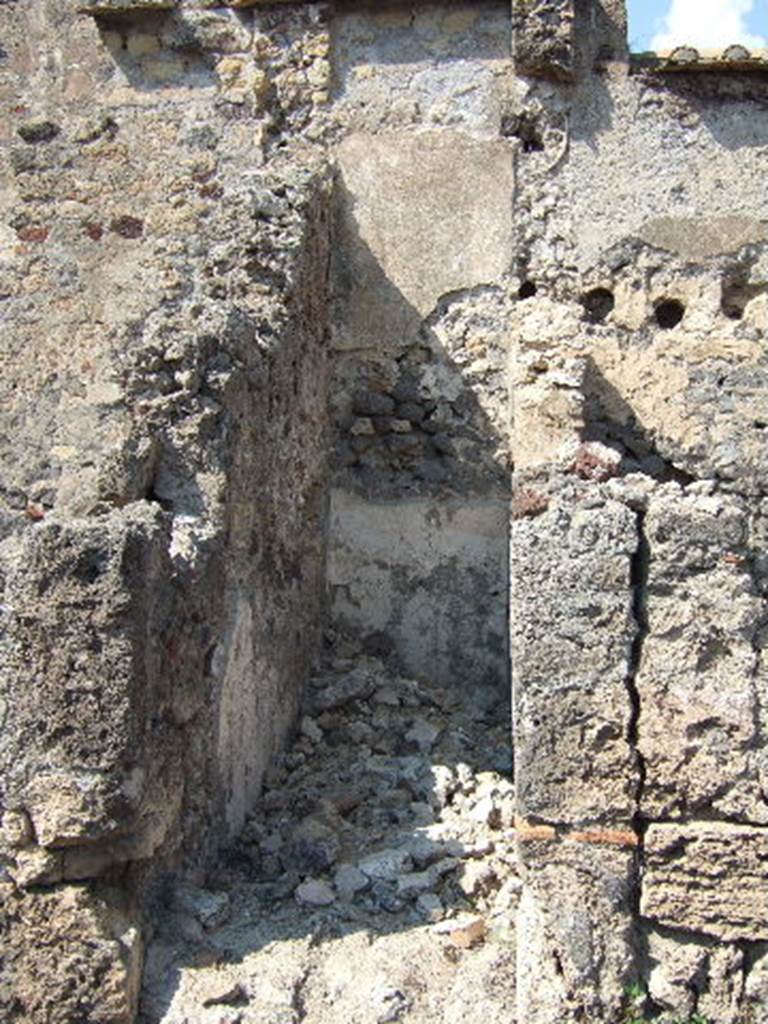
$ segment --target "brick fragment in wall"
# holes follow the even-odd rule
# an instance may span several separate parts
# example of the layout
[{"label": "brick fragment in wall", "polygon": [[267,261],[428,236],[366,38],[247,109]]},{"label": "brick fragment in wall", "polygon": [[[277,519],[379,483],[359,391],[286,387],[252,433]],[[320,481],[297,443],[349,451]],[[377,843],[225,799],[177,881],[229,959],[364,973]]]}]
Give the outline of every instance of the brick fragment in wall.
[{"label": "brick fragment in wall", "polygon": [[635,514],[618,502],[608,502],[600,508],[578,508],[556,503],[536,516],[512,521],[512,656],[516,738],[515,747],[518,811],[523,818],[578,825],[628,825],[632,820],[637,779],[633,753],[626,737],[633,710],[627,688],[631,647],[636,628],[631,608],[631,560],[638,542]]},{"label": "brick fragment in wall", "polygon": [[644,853],[645,861],[640,909],[643,915],[669,927],[707,934],[726,941],[768,941],[768,829],[714,822],[702,824],[655,824],[650,826],[645,837]]}]

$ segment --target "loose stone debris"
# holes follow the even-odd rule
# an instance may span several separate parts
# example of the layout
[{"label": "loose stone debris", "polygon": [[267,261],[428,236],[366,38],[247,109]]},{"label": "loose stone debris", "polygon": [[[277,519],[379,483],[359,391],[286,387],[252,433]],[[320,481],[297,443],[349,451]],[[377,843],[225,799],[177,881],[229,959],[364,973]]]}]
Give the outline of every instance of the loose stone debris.
[{"label": "loose stone debris", "polygon": [[521,885],[517,872],[507,697],[490,689],[479,696],[390,674],[377,658],[355,659],[337,654],[313,677],[296,741],[271,772],[263,800],[238,839],[196,890],[188,885],[174,889],[151,942],[140,1016],[141,1024],[317,1024],[387,1024],[394,1021],[478,1024],[512,1019],[514,1008],[514,917]]}]

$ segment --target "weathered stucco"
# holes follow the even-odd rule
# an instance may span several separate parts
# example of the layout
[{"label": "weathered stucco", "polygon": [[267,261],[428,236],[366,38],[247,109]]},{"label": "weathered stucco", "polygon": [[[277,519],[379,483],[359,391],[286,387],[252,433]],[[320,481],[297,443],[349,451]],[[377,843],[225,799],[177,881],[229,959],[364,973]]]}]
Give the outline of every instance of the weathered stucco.
[{"label": "weathered stucco", "polygon": [[[338,241],[340,248],[334,288],[337,322],[334,340],[337,347],[364,348],[400,347],[410,339],[444,295],[500,279],[509,266],[512,243],[511,230],[512,152],[507,144],[497,141],[476,140],[458,131],[372,135],[357,132],[344,139],[336,151],[341,195]],[[435,263],[435,252],[442,257]]]},{"label": "weathered stucco", "polygon": [[466,679],[472,687],[500,690],[508,683],[508,638],[504,581],[508,576],[507,503],[502,500],[474,500],[417,498],[394,501],[377,501],[340,490],[332,492],[330,527],[334,541],[327,565],[331,615],[344,629],[358,634],[373,652],[395,654],[406,673],[418,677],[429,677],[441,682]]}]

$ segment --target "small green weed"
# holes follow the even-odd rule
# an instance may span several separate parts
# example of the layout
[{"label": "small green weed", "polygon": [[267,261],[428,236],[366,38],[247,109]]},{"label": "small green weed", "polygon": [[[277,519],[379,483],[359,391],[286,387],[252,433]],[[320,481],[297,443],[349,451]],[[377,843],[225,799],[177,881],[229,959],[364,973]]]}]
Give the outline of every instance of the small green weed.
[{"label": "small green weed", "polygon": [[697,1013],[691,1015],[685,1018],[663,1016],[650,1018],[646,1016],[647,993],[642,985],[634,983],[625,988],[625,1008],[623,1016],[619,1024],[712,1024],[709,1020]]}]

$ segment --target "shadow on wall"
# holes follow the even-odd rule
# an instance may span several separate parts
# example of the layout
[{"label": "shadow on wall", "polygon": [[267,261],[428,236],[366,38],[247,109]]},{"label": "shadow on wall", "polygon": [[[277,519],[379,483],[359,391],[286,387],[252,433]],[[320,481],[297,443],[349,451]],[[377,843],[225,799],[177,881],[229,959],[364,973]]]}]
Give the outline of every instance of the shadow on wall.
[{"label": "shadow on wall", "polygon": [[711,71],[695,73],[680,72],[661,76],[647,75],[648,80],[665,92],[672,115],[686,128],[702,125],[720,147],[732,151],[765,147],[768,143],[768,71],[760,70],[751,72]]},{"label": "shadow on wall", "polygon": [[584,382],[584,414],[585,420],[583,438],[585,442],[596,441],[620,452],[622,457],[616,468],[618,475],[640,472],[660,481],[676,481],[682,484],[691,483],[693,477],[675,465],[661,454],[652,435],[643,425],[635,410],[613,384],[606,379],[593,359],[587,358]]},{"label": "shadow on wall", "polygon": [[[371,498],[472,496],[505,498],[509,496],[509,453],[508,338],[502,332],[509,299],[505,285],[479,283],[474,287],[450,288],[462,278],[483,277],[485,269],[499,277],[503,266],[476,266],[466,241],[462,266],[440,266],[455,261],[455,231],[441,227],[440,210],[426,211],[412,227],[405,216],[388,236],[374,239],[384,256],[375,254],[355,219],[356,198],[339,178],[336,187],[336,239],[333,273],[333,310],[336,372],[332,400],[336,442],[334,454],[337,482]],[[397,255],[392,255],[394,235],[404,236]],[[438,225],[431,237],[422,230],[427,220]],[[474,226],[459,224],[460,235]],[[403,278],[403,287],[398,287],[393,278]]]},{"label": "shadow on wall", "polygon": [[446,195],[421,199],[415,212],[406,191],[403,209],[387,188],[398,167],[377,161],[382,210],[362,209],[340,174],[336,192],[335,337],[337,348],[332,400],[335,435],[329,574],[333,621],[361,637],[367,653],[387,657],[407,673],[445,683],[508,688],[508,518],[510,501],[508,355],[503,329],[509,294],[503,286],[485,284],[452,290],[454,282],[500,278],[506,257],[477,248],[479,224],[458,204],[448,228],[442,205]]},{"label": "shadow on wall", "polygon": [[[192,26],[176,13],[164,11],[141,11],[138,16],[130,11],[119,15],[99,16],[97,23],[102,42],[114,65],[115,75],[123,77],[129,86],[142,92],[157,92],[170,88],[198,89],[216,87],[218,80],[213,67],[215,59],[212,53],[206,51],[206,40],[196,37]],[[230,35],[238,32],[243,35],[244,47],[250,34],[246,18],[242,13],[232,16]]]},{"label": "shadow on wall", "polygon": [[[610,14],[602,0],[590,0],[584,11],[575,19],[574,32],[575,61],[577,72],[574,84],[560,103],[568,112],[567,131],[572,142],[582,141],[594,151],[599,149],[601,135],[612,130],[615,120],[615,104],[610,80],[606,74],[610,63],[628,60],[625,21]],[[543,116],[553,119],[557,104],[548,101]]]}]

